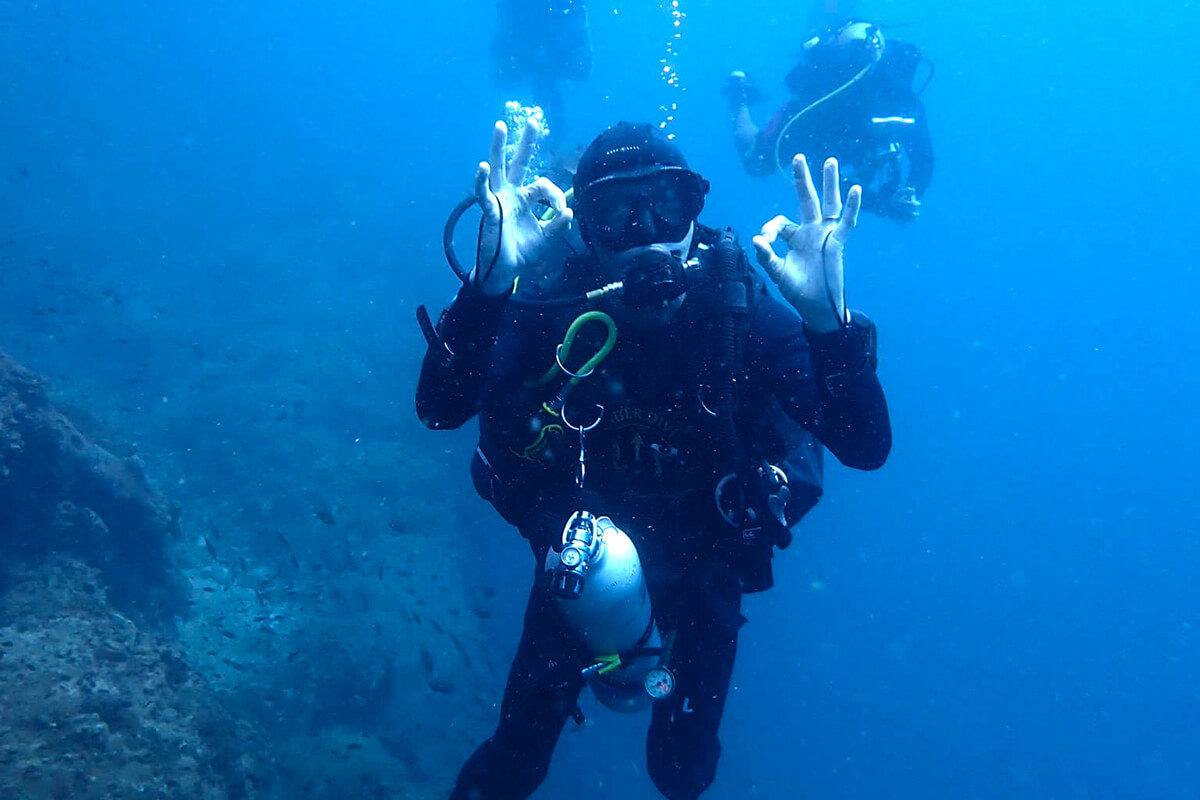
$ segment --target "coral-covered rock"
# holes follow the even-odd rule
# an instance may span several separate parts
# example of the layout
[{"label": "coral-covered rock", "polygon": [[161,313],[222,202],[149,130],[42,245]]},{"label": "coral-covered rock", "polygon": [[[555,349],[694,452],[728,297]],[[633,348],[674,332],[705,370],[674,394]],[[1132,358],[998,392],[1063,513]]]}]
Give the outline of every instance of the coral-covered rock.
[{"label": "coral-covered rock", "polygon": [[208,800],[262,796],[271,770],[262,761],[264,742],[255,731],[222,710],[204,680],[187,668],[175,643],[111,610],[96,570],[68,557],[51,556],[32,570],[18,570],[0,604],[0,744],[0,796],[18,798],[180,798]]},{"label": "coral-covered rock", "polygon": [[99,569],[116,603],[147,617],[163,619],[183,612],[185,593],[167,555],[166,541],[179,533],[175,511],[165,497],[151,487],[135,459],[121,459],[86,438],[48,398],[41,379],[0,350],[0,551],[8,560],[59,551],[71,552]]},{"label": "coral-covered rock", "polygon": [[[239,366],[240,373],[186,378],[212,387],[199,396],[163,388],[173,401],[135,415],[101,387],[68,381],[68,397],[47,393],[42,380],[0,352],[0,699],[0,797],[173,797],[311,800],[443,797],[463,761],[495,723],[493,702],[503,688],[504,662],[485,651],[477,624],[490,610],[477,606],[458,576],[467,567],[458,535],[475,519],[460,512],[461,484],[440,479],[441,461],[391,438],[391,423],[345,452],[343,413],[317,414],[309,384],[261,377],[278,359]],[[177,524],[173,507],[144,478],[138,462],[113,455],[131,438],[139,442],[151,475],[170,484],[172,497],[188,509]],[[286,413],[264,414],[263,392],[299,397]],[[173,627],[148,623],[172,613],[177,599],[190,609]],[[359,387],[357,400],[364,409],[376,395]]]}]

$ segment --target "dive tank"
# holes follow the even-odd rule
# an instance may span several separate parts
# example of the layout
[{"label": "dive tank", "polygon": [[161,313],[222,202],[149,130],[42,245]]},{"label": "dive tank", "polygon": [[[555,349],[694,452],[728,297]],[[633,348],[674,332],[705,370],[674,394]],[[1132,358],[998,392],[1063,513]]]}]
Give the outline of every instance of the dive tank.
[{"label": "dive tank", "polygon": [[597,661],[583,672],[586,681],[599,701],[615,711],[633,711],[645,707],[649,701],[670,695],[674,682],[671,672],[662,664],[662,641],[653,618],[651,605],[637,550],[629,536],[606,517],[596,517],[586,511],[574,512],[564,528],[561,549],[548,551],[545,563],[557,607]]}]

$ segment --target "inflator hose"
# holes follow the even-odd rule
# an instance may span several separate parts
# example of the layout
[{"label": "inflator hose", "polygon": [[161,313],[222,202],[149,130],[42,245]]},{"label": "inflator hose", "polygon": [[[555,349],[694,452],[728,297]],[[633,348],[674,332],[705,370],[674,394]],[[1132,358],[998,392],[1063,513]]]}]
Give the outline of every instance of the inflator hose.
[{"label": "inflator hose", "polygon": [[455,229],[461,218],[469,208],[477,203],[476,195],[469,195],[457,204],[450,214],[445,225],[443,235],[443,247],[445,256],[449,265],[454,273],[464,285],[468,283],[470,271],[463,268],[453,248],[453,238]]},{"label": "inflator hose", "polygon": [[[471,206],[478,204],[475,195],[470,195],[458,203],[451,212],[444,227],[443,236],[443,248],[445,257],[451,269],[463,285],[468,284],[471,271],[463,267],[453,248],[453,240],[455,229],[463,216]],[[515,295],[510,300],[520,304],[550,308],[577,305],[585,305],[592,301],[585,295],[572,295],[554,298],[523,297]]]},{"label": "inflator hose", "polygon": [[737,263],[742,251],[736,244],[730,231],[726,231],[721,234],[715,268],[715,282],[721,306],[721,312],[718,323],[717,362],[715,366],[715,376],[716,410],[721,419],[721,429],[726,446],[731,452],[736,450],[736,433],[734,429],[736,368],[741,362],[739,327],[740,318],[746,314],[748,307],[747,286],[737,279]]}]

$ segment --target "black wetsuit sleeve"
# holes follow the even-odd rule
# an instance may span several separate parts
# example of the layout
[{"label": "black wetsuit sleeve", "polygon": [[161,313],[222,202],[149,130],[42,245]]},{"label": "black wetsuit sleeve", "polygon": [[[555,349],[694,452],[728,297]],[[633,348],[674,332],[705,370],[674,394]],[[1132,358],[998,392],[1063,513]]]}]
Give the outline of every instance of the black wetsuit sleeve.
[{"label": "black wetsuit sleeve", "polygon": [[750,381],[761,380],[768,384],[789,416],[812,432],[820,442],[846,466],[867,470],[877,469],[885,463],[891,447],[891,429],[886,400],[875,370],[875,360],[869,340],[874,336],[869,321],[858,315],[854,324],[829,333],[817,334],[806,331],[800,318],[791,308],[772,296],[761,299],[751,330],[751,342],[754,353]]},{"label": "black wetsuit sleeve", "polygon": [[490,297],[464,285],[451,305],[443,313],[437,325],[437,338],[430,342],[423,362],[416,395],[416,411],[423,424],[432,429],[451,429],[459,427],[479,411],[492,353],[508,303],[508,294]]},{"label": "black wetsuit sleeve", "polygon": [[788,123],[805,105],[799,98],[793,98],[777,108],[769,122],[759,131],[752,149],[743,155],[744,166],[749,174],[759,176],[771,174],[780,168],[776,160],[776,152],[779,138]]}]

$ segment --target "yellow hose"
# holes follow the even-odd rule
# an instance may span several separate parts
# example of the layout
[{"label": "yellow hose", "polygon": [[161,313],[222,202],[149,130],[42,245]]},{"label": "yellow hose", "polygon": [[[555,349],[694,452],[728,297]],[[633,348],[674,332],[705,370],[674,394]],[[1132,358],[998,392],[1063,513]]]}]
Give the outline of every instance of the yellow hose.
[{"label": "yellow hose", "polygon": [[833,98],[849,88],[863,78],[877,62],[873,62],[863,68],[845,83],[810,104],[791,117],[780,132],[776,140],[774,157],[781,174],[789,181],[795,178],[784,165],[781,160],[783,142],[792,126],[803,117],[815,108]]}]

